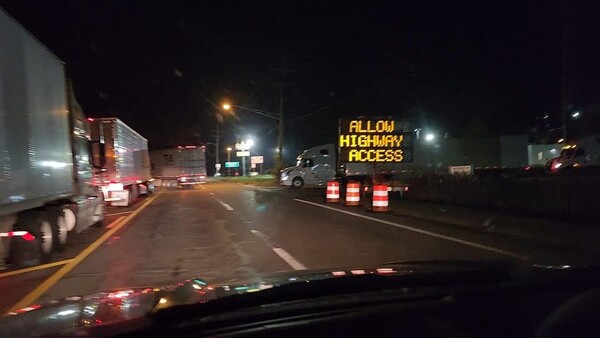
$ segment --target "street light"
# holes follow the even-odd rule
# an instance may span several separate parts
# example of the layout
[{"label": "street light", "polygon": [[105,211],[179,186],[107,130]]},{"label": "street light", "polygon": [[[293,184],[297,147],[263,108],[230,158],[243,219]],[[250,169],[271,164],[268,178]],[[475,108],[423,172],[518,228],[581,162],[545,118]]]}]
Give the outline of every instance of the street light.
[{"label": "street light", "polygon": [[431,142],[435,139],[435,135],[432,133],[427,133],[425,136],[425,141],[430,142]]},{"label": "street light", "polygon": [[278,136],[277,147],[278,151],[276,154],[276,166],[277,172],[282,169],[283,164],[282,155],[283,141],[284,125],[282,117],[283,115],[282,107],[280,107],[280,114],[275,114],[268,112],[242,106],[229,104],[230,103],[224,103],[222,106],[223,109],[227,111],[233,108],[237,108],[249,111],[278,121]]},{"label": "street light", "polygon": [[571,116],[574,119],[578,119],[580,116],[581,115],[579,111],[574,112]]}]

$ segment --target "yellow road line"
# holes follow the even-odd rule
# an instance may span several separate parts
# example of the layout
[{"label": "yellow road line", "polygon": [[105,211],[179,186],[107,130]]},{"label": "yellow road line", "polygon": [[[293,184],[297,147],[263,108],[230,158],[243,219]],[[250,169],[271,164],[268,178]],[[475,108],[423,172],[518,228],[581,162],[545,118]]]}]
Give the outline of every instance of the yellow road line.
[{"label": "yellow road line", "polygon": [[116,219],[116,220],[112,222],[104,228],[110,229],[112,228],[126,217],[127,216],[122,216]]},{"label": "yellow road line", "polygon": [[[70,263],[72,259],[65,260],[44,264],[22,269],[11,271],[3,273],[0,273],[0,279],[7,277],[23,274],[31,272],[50,268],[63,265]],[[122,220],[126,216],[121,216],[105,227],[109,229],[115,226],[118,222]]]},{"label": "yellow road line", "polygon": [[66,259],[68,260],[64,260],[46,264],[31,267],[2,273],[0,275],[0,279],[12,276],[26,273],[50,268],[63,265],[70,263],[72,259]]},{"label": "yellow road line", "polygon": [[132,209],[132,211],[116,212],[118,213],[106,214],[103,216],[107,217],[121,215],[128,214],[134,211]]},{"label": "yellow road line", "polygon": [[118,223],[114,227],[110,229],[78,255],[51,276],[44,281],[17,303],[10,308],[8,312],[12,312],[25,307],[33,303],[42,295],[46,292],[68,273],[72,270],[93,252],[131,220],[156,199],[163,192],[159,192],[153,197],[149,199],[137,209]]}]

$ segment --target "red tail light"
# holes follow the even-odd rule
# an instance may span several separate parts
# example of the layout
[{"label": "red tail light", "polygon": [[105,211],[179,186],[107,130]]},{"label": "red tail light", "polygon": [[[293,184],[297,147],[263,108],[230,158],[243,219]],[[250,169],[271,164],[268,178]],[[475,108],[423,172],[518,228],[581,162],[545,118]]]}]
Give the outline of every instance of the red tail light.
[{"label": "red tail light", "polygon": [[21,236],[25,241],[31,241],[35,240],[35,237],[31,234],[27,232],[25,235]]}]

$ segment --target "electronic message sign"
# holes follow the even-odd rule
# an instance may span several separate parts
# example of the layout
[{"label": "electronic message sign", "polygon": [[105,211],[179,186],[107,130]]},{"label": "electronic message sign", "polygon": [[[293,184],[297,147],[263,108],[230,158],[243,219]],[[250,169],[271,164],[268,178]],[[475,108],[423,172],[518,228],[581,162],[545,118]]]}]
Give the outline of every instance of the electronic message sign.
[{"label": "electronic message sign", "polygon": [[399,163],[412,162],[412,150],[414,134],[406,121],[401,121],[388,118],[380,118],[363,117],[354,119],[340,119],[338,144],[340,159],[340,163]]}]

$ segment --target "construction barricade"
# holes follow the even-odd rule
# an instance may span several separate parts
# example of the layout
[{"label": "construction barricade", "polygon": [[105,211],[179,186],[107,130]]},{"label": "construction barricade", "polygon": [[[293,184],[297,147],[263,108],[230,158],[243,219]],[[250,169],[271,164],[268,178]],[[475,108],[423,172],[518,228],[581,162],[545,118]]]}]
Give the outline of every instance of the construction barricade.
[{"label": "construction barricade", "polygon": [[360,183],[356,182],[348,182],[346,188],[346,196],[345,205],[348,206],[358,206],[360,201]]},{"label": "construction barricade", "polygon": [[326,198],[326,202],[329,203],[335,203],[339,202],[340,195],[340,191],[339,182],[335,181],[331,181],[327,183]]},{"label": "construction barricade", "polygon": [[372,211],[377,212],[388,212],[388,187],[385,185],[375,185],[373,188]]}]

